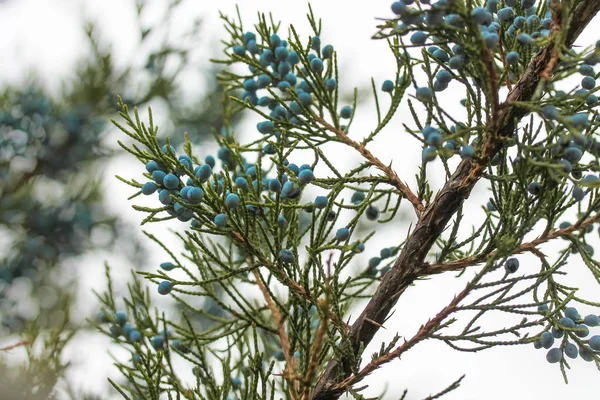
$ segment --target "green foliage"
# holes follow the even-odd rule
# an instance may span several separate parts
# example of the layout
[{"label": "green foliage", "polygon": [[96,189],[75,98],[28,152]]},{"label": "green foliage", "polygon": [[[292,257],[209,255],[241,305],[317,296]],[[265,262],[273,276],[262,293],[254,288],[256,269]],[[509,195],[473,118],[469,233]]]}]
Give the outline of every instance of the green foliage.
[{"label": "green foliage", "polygon": [[[164,119],[178,129],[188,129],[188,143],[201,144],[209,134],[209,127],[218,126],[222,119],[221,105],[213,101],[222,90],[213,76],[205,93],[193,93],[194,98],[183,101],[184,75],[190,71],[189,61],[197,57],[202,25],[197,21],[175,35],[168,35],[181,2],[169,2],[156,25],[147,25],[151,12],[143,2],[136,1],[135,8],[140,39],[137,48],[142,49],[128,61],[116,60],[99,26],[92,20],[83,22],[87,41],[76,67],[61,84],[57,94],[49,91],[43,81],[33,76],[25,77],[23,86],[9,85],[0,89],[0,233],[3,251],[0,257],[0,332],[11,348],[0,350],[2,377],[0,389],[6,398],[92,398],[89,394],[75,392],[64,379],[69,363],[64,360],[63,349],[80,326],[81,316],[61,318],[66,306],[57,299],[74,291],[78,282],[66,270],[64,264],[88,252],[100,250],[123,254],[136,264],[146,263],[146,254],[131,227],[106,208],[107,201],[114,202],[115,194],[103,190],[101,173],[116,153],[106,141],[109,118],[115,115],[118,93],[131,105],[143,105],[160,98],[167,107]],[[9,355],[27,350],[26,364]],[[139,66],[139,58],[147,58],[147,64]],[[10,342],[23,344],[13,348]]]},{"label": "green foliage", "polygon": [[[133,206],[145,214],[142,225],[176,218],[184,225],[174,233],[186,248],[180,255],[148,232],[147,236],[162,246],[175,268],[138,273],[154,286],[167,280],[170,291],[161,290],[179,305],[180,315],[173,317],[151,305],[151,298],[138,276],[123,301],[109,291],[98,296],[107,314],[115,315],[122,301],[134,327],[145,337],[139,342],[123,337],[119,326],[99,327],[132,353],[133,362],[116,362],[128,382],[113,385],[125,398],[159,398],[162,393],[193,399],[269,399],[274,397],[332,399],[346,392],[361,400],[361,380],[426,339],[439,339],[458,351],[473,352],[497,346],[528,344],[552,347],[549,333],[553,328],[563,338],[546,358],[559,367],[566,382],[569,363],[562,353],[570,344],[600,369],[600,358],[582,318],[566,316],[574,305],[599,308],[598,299],[583,298],[567,281],[567,263],[576,253],[590,277],[600,284],[600,270],[589,243],[599,217],[597,111],[586,90],[567,94],[556,88],[585,65],[594,66],[600,59],[600,45],[577,52],[570,48],[599,6],[577,6],[568,2],[539,2],[538,7],[515,6],[513,13],[522,17],[536,15],[531,24],[492,21],[492,14],[472,2],[442,1],[430,6],[418,0],[413,7],[398,1],[391,6],[397,17],[384,19],[373,38],[386,40],[396,65],[392,87],[386,82],[384,102],[375,80],[371,80],[377,117],[368,133],[355,132],[352,122],[361,109],[356,89],[352,104],[341,104],[339,93],[345,87],[338,73],[338,53],[330,47],[321,51],[321,22],[308,10],[311,32],[298,33],[292,25],[285,33],[270,15],[259,14],[254,32],[244,30],[241,20],[222,16],[228,34],[222,59],[214,61],[228,68],[217,75],[224,90],[223,130],[212,130],[219,148],[220,169],[211,164],[210,175],[201,173],[206,156],[184,139],[184,156],[171,145],[171,137],[161,141],[150,109],[146,118],[120,100],[121,119],[113,123],[134,142],[118,144],[144,164],[156,163],[161,173],[145,172],[144,181],[155,180],[161,192],[155,206]],[[382,345],[365,366],[363,352],[407,288],[433,275],[456,271],[466,284],[461,291],[411,337]],[[414,120],[402,127],[422,148],[420,171],[409,184],[391,167],[366,148],[393,119],[401,104],[406,104]],[[416,223],[397,237],[396,244],[363,266],[358,254],[378,237],[374,223],[402,225],[398,213],[401,203],[413,210]],[[477,181],[489,188],[491,199],[474,225],[464,229],[465,203]],[[237,136],[231,118],[245,110],[261,117],[256,134],[247,139]],[[445,108],[441,96],[451,81],[453,91],[466,95],[462,112]],[[359,154],[359,166],[338,165],[324,146]],[[403,36],[418,29],[432,42],[406,45]],[[352,306],[365,297],[370,301],[351,325],[346,322]],[[173,358],[182,358],[196,378],[185,382]],[[134,178],[118,177],[136,190],[130,199],[140,195],[143,183]],[[312,189],[327,194],[325,207],[314,207]],[[205,193],[200,201],[191,201],[186,193],[197,187]],[[435,192],[430,183],[433,173],[444,178],[443,186]],[[461,378],[430,398],[437,398],[459,387]],[[505,53],[519,50],[519,63],[506,63]],[[548,256],[539,248],[550,241],[558,251]],[[515,256],[530,254],[528,268],[520,267]],[[574,225],[558,225],[568,215],[578,215]],[[499,315],[512,317],[511,323],[493,324]],[[176,182],[163,182],[165,173],[182,177]],[[217,305],[218,314],[203,308],[209,301]],[[227,200],[233,192],[240,200],[240,207]],[[358,228],[366,222],[370,233]]]}]

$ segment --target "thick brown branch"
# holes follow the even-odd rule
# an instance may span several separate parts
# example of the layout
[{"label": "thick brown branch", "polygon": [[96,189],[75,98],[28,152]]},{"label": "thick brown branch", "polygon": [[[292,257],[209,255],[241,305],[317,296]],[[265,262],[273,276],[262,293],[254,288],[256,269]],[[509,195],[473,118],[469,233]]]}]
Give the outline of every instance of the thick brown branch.
[{"label": "thick brown branch", "polygon": [[[361,314],[351,327],[351,342],[355,355],[359,356],[360,349],[366,347],[379,329],[378,325],[366,321],[372,320],[382,324],[402,293],[419,277],[423,275],[424,260],[433,245],[459,207],[470,194],[471,190],[480,178],[486,163],[503,147],[503,139],[512,135],[519,120],[525,116],[527,110],[513,106],[513,102],[525,102],[532,99],[542,74],[552,57],[554,46],[553,42],[540,51],[532,60],[520,79],[508,96],[506,102],[500,106],[496,118],[488,123],[487,138],[481,150],[481,161],[467,159],[461,162],[452,176],[438,193],[434,201],[424,209],[414,230],[402,250],[392,269],[385,275],[375,293]],[[337,385],[352,374],[348,358],[339,361],[332,360],[322,375],[313,393],[313,400],[326,400],[337,399],[345,390]],[[600,9],[600,0],[578,1],[573,8],[565,45],[569,48]]]}]

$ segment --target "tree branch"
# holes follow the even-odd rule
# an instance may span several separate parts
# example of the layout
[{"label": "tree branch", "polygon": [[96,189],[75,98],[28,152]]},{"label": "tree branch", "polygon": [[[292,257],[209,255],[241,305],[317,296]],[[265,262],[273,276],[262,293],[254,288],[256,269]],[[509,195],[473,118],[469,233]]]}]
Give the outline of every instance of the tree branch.
[{"label": "tree branch", "polygon": [[[399,357],[408,350],[427,338],[443,321],[446,317],[452,313],[463,299],[470,293],[474,286],[474,282],[469,282],[463,290],[443,309],[432,319],[420,327],[419,331],[411,338],[390,352],[374,359],[370,362],[356,374],[344,380],[335,386],[339,390],[344,390],[352,385],[361,381],[368,375],[385,364]],[[481,272],[479,278],[484,274]]]},{"label": "tree branch", "polygon": [[18,347],[29,345],[32,343],[28,340],[22,340],[24,341],[17,342],[17,343],[0,348],[0,351],[8,351]]},{"label": "tree branch", "polygon": [[[424,209],[413,232],[407,241],[392,269],[385,275],[375,293],[361,314],[351,327],[351,342],[354,355],[360,356],[359,351],[368,345],[402,294],[416,279],[424,274],[424,260],[433,245],[459,207],[470,194],[472,189],[480,178],[488,161],[503,147],[504,139],[512,135],[519,120],[526,115],[527,110],[513,105],[513,102],[525,102],[532,99],[543,72],[551,61],[555,46],[552,41],[533,58],[519,81],[508,95],[506,101],[500,105],[496,118],[489,122],[485,141],[479,159],[466,159],[461,162],[452,176],[438,193],[434,201]],[[321,376],[313,393],[313,400],[329,400],[336,399],[345,391],[337,384],[352,375],[350,361],[347,357],[340,360],[332,360]],[[578,1],[573,7],[565,42],[565,47],[569,48],[600,9],[600,0]],[[376,325],[367,321],[375,321]]]},{"label": "tree branch", "polygon": [[423,211],[424,207],[421,201],[411,190],[398,176],[391,166],[387,166],[370,152],[364,145],[349,138],[345,132],[335,127],[313,112],[311,116],[328,130],[334,133],[341,142],[355,149],[367,160],[374,166],[381,170],[394,186],[401,192],[404,197],[410,201],[414,208],[417,216],[420,216],[421,212]]},{"label": "tree branch", "polygon": [[[563,229],[559,229],[546,234],[541,235],[532,241],[522,244],[513,251],[512,254],[518,254],[530,251],[551,240],[569,235],[576,231],[582,230],[595,223],[600,221],[600,213],[595,216],[588,218],[578,223]],[[483,262],[486,258],[494,256],[496,252],[491,252],[444,263],[432,264],[425,263],[423,274],[428,275],[438,274],[449,271],[457,271],[474,265]]]}]

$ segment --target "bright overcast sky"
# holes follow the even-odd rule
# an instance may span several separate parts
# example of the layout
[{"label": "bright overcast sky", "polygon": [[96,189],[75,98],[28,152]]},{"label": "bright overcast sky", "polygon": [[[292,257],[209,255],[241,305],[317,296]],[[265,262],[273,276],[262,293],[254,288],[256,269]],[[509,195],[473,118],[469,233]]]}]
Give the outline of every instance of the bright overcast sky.
[{"label": "bright overcast sky", "polygon": [[[390,391],[383,399],[398,399],[404,387],[410,390],[407,399],[421,399],[445,387],[464,373],[466,377],[461,388],[444,398],[449,400],[482,399],[496,400],[513,399],[578,399],[598,397],[599,374],[593,365],[578,359],[571,362],[570,385],[564,385],[559,369],[545,361],[545,351],[528,346],[500,347],[478,353],[459,353],[438,342],[427,341],[375,373],[366,382],[372,386],[366,394],[375,396],[387,385]],[[81,12],[98,21],[107,39],[112,42],[115,56],[118,62],[129,60],[134,50],[133,11],[128,0],[83,1],[57,0],[13,0],[0,6],[0,83],[15,82],[32,70],[37,72],[51,88],[56,88],[61,79],[67,77],[76,58],[84,49],[80,18]],[[379,83],[394,76],[394,61],[384,41],[370,41],[379,17],[391,17],[390,1],[313,1],[315,13],[323,19],[322,44],[332,43],[337,50],[341,68],[341,85],[348,88],[368,85],[371,75]],[[401,298],[397,310],[365,354],[365,359],[398,330],[400,334],[409,337],[461,289],[450,276],[440,276],[428,281],[421,281]],[[394,160],[394,165],[403,179],[412,182],[420,158],[419,147],[407,145],[412,139],[402,131],[402,123],[411,123],[405,107],[391,125],[372,146],[371,150],[385,160]],[[95,355],[82,358],[77,347],[70,350],[80,364],[72,375],[78,386],[106,390],[104,376],[118,376],[105,353],[108,340],[90,337],[76,342]],[[200,15],[206,22],[203,49],[209,56],[217,55],[221,45],[219,40],[224,33],[218,18],[219,10],[233,16],[235,12],[235,2],[228,0],[215,1],[190,1],[177,16],[174,27],[184,25]],[[305,38],[310,34],[305,16],[308,9],[305,1],[238,1],[246,26],[255,23],[256,11],[270,11],[285,24],[293,23]],[[122,194],[121,205],[116,206],[124,217],[138,224],[141,216],[132,212],[126,200],[127,189],[113,178],[114,174],[141,177],[140,167],[134,160],[120,159],[106,169],[107,185]],[[358,111],[355,131],[369,128],[374,114],[372,105],[368,101]],[[102,260],[94,259],[84,275],[93,279],[84,286],[87,292],[92,287],[101,290],[95,279],[102,279]],[[460,93],[452,93],[452,86],[442,98],[450,111],[459,110],[458,99],[464,96]],[[483,187],[478,187],[471,205],[477,210],[488,196]],[[583,272],[576,275],[577,285],[589,278],[574,258],[573,268]],[[381,239],[381,247],[398,243],[397,237],[388,235],[391,239]],[[85,312],[93,313],[95,300],[88,295]],[[588,44],[595,40],[590,29],[579,43]],[[588,293],[598,286],[584,286]],[[582,313],[593,311],[582,307]],[[247,128],[251,130],[254,124],[249,122]],[[365,254],[365,260],[374,254]],[[157,252],[157,259],[164,257]]]}]

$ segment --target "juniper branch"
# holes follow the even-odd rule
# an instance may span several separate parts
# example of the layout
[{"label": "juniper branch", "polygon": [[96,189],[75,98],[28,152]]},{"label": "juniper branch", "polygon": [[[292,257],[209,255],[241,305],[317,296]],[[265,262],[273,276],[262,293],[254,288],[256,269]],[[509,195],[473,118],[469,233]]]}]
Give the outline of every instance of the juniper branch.
[{"label": "juniper branch", "polygon": [[[489,122],[484,144],[479,159],[464,159],[436,196],[435,200],[420,213],[419,220],[392,268],[383,278],[375,293],[361,314],[351,327],[351,342],[355,357],[370,342],[380,327],[376,324],[368,323],[367,319],[382,324],[406,288],[425,273],[423,261],[433,245],[457,210],[469,196],[472,189],[482,176],[485,166],[494,155],[504,147],[504,139],[511,137],[519,120],[527,114],[527,109],[512,104],[533,99],[542,75],[552,58],[556,44],[552,42],[534,57],[518,82],[498,109],[497,115]],[[351,365],[347,357],[338,360],[332,360],[320,378],[313,393],[313,400],[324,400],[337,399],[344,391],[346,386],[340,386],[339,382],[349,378],[351,374]],[[565,46],[569,48],[596,14],[600,11],[600,0],[585,0],[573,5],[569,27],[565,40]],[[558,67],[554,65],[553,72]]]}]

